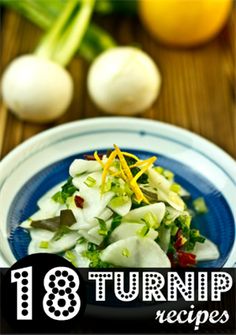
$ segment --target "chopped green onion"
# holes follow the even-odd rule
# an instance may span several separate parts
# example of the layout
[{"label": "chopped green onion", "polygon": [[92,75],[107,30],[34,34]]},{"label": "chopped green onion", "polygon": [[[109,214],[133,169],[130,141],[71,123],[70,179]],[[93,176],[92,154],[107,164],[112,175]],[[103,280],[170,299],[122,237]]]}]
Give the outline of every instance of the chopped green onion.
[{"label": "chopped green onion", "polygon": [[89,187],[94,187],[96,185],[96,181],[93,177],[89,176],[88,176],[86,180],[85,179],[84,184],[88,186]]},{"label": "chopped green onion", "polygon": [[74,252],[70,250],[69,250],[65,252],[65,258],[71,262],[73,266],[74,265],[76,267],[78,266],[77,261],[76,263],[77,258]]},{"label": "chopped green onion", "polygon": [[163,174],[165,178],[169,180],[173,180],[174,176],[174,173],[168,170],[164,170]]},{"label": "chopped green onion", "polygon": [[111,185],[111,191],[115,193],[117,195],[121,196],[126,195],[130,196],[134,193],[133,192],[130,188],[128,184],[129,183],[121,183],[122,181],[117,178],[113,178]]},{"label": "chopped green onion", "polygon": [[131,256],[130,255],[130,251],[126,248],[125,247],[122,251],[122,256],[127,257]]},{"label": "chopped green onion", "polygon": [[195,210],[197,213],[202,214],[206,213],[208,210],[207,206],[206,205],[205,201],[203,197],[199,197],[197,198],[193,201],[193,205]]},{"label": "chopped green onion", "polygon": [[126,195],[122,195],[124,196],[119,196],[115,197],[110,201],[109,205],[113,207],[117,207],[121,206],[125,204],[129,201],[129,197]]},{"label": "chopped green onion", "polygon": [[155,168],[154,166],[154,170],[160,174],[163,174],[164,170],[164,168],[160,166],[156,166]]},{"label": "chopped green onion", "polygon": [[157,229],[160,225],[159,221],[158,223],[157,217],[151,212],[147,212],[149,213],[146,213],[143,219],[149,228]]},{"label": "chopped green onion", "polygon": [[112,186],[112,182],[110,178],[108,178],[103,188],[103,192],[109,192],[111,190]]},{"label": "chopped green onion", "polygon": [[103,219],[97,218],[96,219],[98,220],[100,227],[99,231],[98,229],[98,234],[104,236],[106,236],[108,233],[106,223]]},{"label": "chopped green onion", "polygon": [[64,200],[62,196],[62,193],[63,192],[59,191],[52,196],[52,201],[53,199],[56,203],[57,202],[61,204],[64,204]]},{"label": "chopped green onion", "polygon": [[92,251],[87,250],[82,253],[82,256],[88,258],[90,261],[89,267],[92,268],[108,268],[112,267],[112,265],[108,263],[101,261],[100,256],[100,252],[97,250],[90,250]]},{"label": "chopped green onion", "polygon": [[171,229],[171,236],[175,236],[179,228],[179,227],[174,224]]},{"label": "chopped green onion", "polygon": [[47,241],[41,241],[39,245],[39,247],[44,249],[48,249],[49,245],[49,242]]},{"label": "chopped green onion", "polygon": [[77,244],[82,244],[86,242],[86,239],[84,237],[80,237],[77,242]]},{"label": "chopped green onion", "polygon": [[179,194],[181,190],[181,186],[179,184],[175,183],[173,183],[170,188],[170,190],[178,194]]},{"label": "chopped green onion", "polygon": [[66,202],[67,198],[73,195],[77,190],[75,186],[73,184],[73,179],[74,178],[70,177],[65,184],[61,187],[61,191],[58,192],[53,195],[52,198],[55,201],[61,204],[67,203]]},{"label": "chopped green onion", "polygon": [[97,247],[94,243],[90,242],[89,242],[87,247],[87,251],[91,252],[92,251],[96,251],[97,249]]},{"label": "chopped green onion", "polygon": [[143,237],[147,235],[149,231],[149,227],[147,225],[143,226],[140,230],[137,231],[137,235],[140,235],[138,236]]}]

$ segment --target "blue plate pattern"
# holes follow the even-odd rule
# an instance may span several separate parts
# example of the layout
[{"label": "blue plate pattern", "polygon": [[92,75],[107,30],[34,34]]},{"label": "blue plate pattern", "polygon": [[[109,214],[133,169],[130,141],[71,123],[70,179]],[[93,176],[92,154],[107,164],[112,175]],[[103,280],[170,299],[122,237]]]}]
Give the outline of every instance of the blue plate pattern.
[{"label": "blue plate pattern", "polygon": [[[176,181],[191,193],[193,199],[203,195],[209,210],[207,214],[195,216],[192,225],[200,230],[202,234],[218,245],[220,252],[220,258],[214,261],[200,262],[199,267],[222,267],[227,259],[233,244],[235,232],[233,215],[226,201],[220,191],[211,183],[199,173],[185,165],[179,162],[162,155],[158,155],[158,164],[174,172]],[[28,232],[18,227],[19,223],[25,220],[37,211],[37,203],[38,199],[54,186],[68,178],[68,172],[71,162],[76,158],[83,158],[84,153],[71,156],[46,167],[35,175],[28,181],[23,186],[15,197],[8,214],[8,228],[10,232],[9,243],[15,258],[19,259],[27,255],[27,250],[30,239]],[[145,151],[132,150],[125,148],[125,150],[133,153],[143,159],[145,159],[155,154]]]}]

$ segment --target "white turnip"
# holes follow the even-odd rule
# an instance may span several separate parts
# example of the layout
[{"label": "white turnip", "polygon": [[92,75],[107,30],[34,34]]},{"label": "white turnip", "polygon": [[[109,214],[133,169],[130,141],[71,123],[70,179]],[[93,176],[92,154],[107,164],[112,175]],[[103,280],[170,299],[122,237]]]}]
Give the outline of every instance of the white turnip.
[{"label": "white turnip", "polygon": [[161,79],[160,73],[155,63],[145,52],[133,47],[116,47],[102,53],[93,63],[89,71],[88,78],[88,90],[91,98],[98,107],[105,112],[117,114],[133,114],[142,112],[148,109],[153,103],[157,97],[160,89]]},{"label": "white turnip", "polygon": [[3,100],[8,108],[20,118],[28,121],[41,122],[47,122],[55,119],[65,112],[71,102],[73,90],[73,84],[72,79],[68,71],[64,69],[76,51],[86,31],[94,5],[95,0],[82,0],[78,8],[78,0],[69,0],[63,11],[47,34],[45,35],[34,54],[21,56],[8,65],[2,77],[2,92]]}]

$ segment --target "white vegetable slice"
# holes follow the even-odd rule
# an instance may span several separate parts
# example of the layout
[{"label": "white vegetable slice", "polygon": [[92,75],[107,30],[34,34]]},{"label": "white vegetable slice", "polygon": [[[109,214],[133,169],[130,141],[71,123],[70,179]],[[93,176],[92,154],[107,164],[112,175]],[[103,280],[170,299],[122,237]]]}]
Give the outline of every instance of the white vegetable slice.
[{"label": "white vegetable slice", "polygon": [[195,245],[195,249],[194,247],[193,252],[196,256],[197,261],[211,260],[215,260],[219,258],[220,254],[217,246],[211,241],[207,239],[206,239],[204,243],[199,243],[198,241]]},{"label": "white vegetable slice", "polygon": [[83,243],[81,244],[77,244],[74,249],[71,250],[71,251],[75,257],[75,261],[72,263],[74,263],[79,267],[85,267],[85,268],[89,267],[90,261],[88,258],[83,256],[83,252],[87,250],[87,243]]},{"label": "white vegetable slice", "polygon": [[100,164],[96,161],[91,161],[80,159],[75,159],[70,166],[69,171],[70,175],[73,177],[77,176],[84,173],[90,173],[102,170],[102,168]]},{"label": "white vegetable slice", "polygon": [[132,222],[139,223],[137,222],[143,223],[142,219],[146,216],[145,215],[151,212],[157,219],[157,220],[160,224],[165,214],[165,204],[161,202],[159,203],[153,204],[145,206],[132,210],[126,215],[122,218],[122,221],[125,222]]},{"label": "white vegetable slice", "polygon": [[[79,219],[79,222],[75,223],[76,224],[72,226],[71,229],[75,229],[76,226],[77,228],[78,229],[82,229],[89,230],[94,227],[97,226],[98,222],[99,221],[95,218],[92,219],[87,221]],[[109,208],[105,208],[104,210],[99,216],[102,220],[106,221],[112,217],[113,213]]]},{"label": "white vegetable slice", "polygon": [[[31,230],[31,234],[32,240],[29,245],[28,249],[28,253],[30,254],[43,252],[46,253],[59,253],[72,248],[76,243],[79,237],[78,233],[77,232],[73,232],[63,235],[59,240],[55,241],[51,240],[54,234],[48,231],[39,229],[34,229],[36,230]],[[40,245],[41,241],[48,242],[48,248],[41,248]]]},{"label": "white vegetable slice", "polygon": [[170,261],[166,255],[156,242],[148,238],[134,237],[129,237],[129,238],[115,242],[110,245],[105,249],[101,253],[101,259],[102,261],[114,264],[115,266],[124,267],[170,267]]},{"label": "white vegetable slice", "polygon": [[168,191],[170,192],[167,194],[164,192],[160,190],[158,190],[158,196],[159,200],[166,202],[170,205],[175,209],[179,211],[184,211],[185,205],[182,199],[178,195],[178,194],[172,191]]},{"label": "white vegetable slice", "polygon": [[[100,226],[101,225],[97,225],[97,226],[93,228],[88,231],[88,241],[97,244],[95,245],[100,245],[104,239],[105,235],[103,235],[99,234]],[[106,222],[106,227],[107,231],[109,230],[111,226],[112,220],[110,220]]]},{"label": "white vegetable slice", "polygon": [[162,175],[153,168],[149,168],[148,171],[148,178],[150,185],[154,186],[156,188],[161,190],[166,193],[168,193],[170,189],[171,185],[171,182],[168,180]]},{"label": "white vegetable slice", "polygon": [[[84,204],[83,211],[84,219],[87,221],[91,220],[96,217],[100,217],[100,213],[101,215],[114,195],[114,192],[107,192],[101,195],[100,189],[102,172],[95,172],[88,175],[86,174],[79,177],[73,178],[73,184],[80,190],[79,192],[80,196],[84,199]],[[95,180],[96,180],[96,184],[92,187],[88,187],[85,182],[88,177],[89,176]]]},{"label": "white vegetable slice", "polygon": [[176,209],[176,210],[183,211],[185,207],[185,205],[183,201],[180,196],[176,193],[170,190],[171,184],[166,178],[152,168],[148,169],[149,180],[150,184],[157,189],[158,197],[159,200],[166,202]]},{"label": "white vegetable slice", "polygon": [[181,211],[177,210],[174,208],[170,206],[168,206],[167,205],[166,210],[168,213],[167,217],[168,221],[172,222],[176,220],[179,216],[190,216],[189,212],[185,211]]},{"label": "white vegetable slice", "polygon": [[20,224],[21,229],[22,228],[27,229],[31,229],[32,227],[31,226],[31,222],[33,222],[29,219],[28,219],[24,221]]},{"label": "white vegetable slice", "polygon": [[108,205],[113,211],[122,216],[124,216],[129,213],[130,209],[131,209],[132,203],[131,199],[127,199],[129,200],[124,204],[120,206],[113,206],[110,204]]},{"label": "white vegetable slice", "polygon": [[[119,240],[125,239],[132,236],[137,236],[140,232],[142,229],[142,228],[146,226],[146,224],[134,223],[123,223],[117,227],[112,233],[109,240],[111,243],[115,242]],[[158,232],[153,229],[150,229],[145,237],[145,238],[149,238],[153,240],[154,240],[157,238],[158,234]]]},{"label": "white vegetable slice", "polygon": [[64,208],[66,207],[60,204],[61,203],[56,202],[50,197],[46,198],[44,198],[39,201],[38,202],[38,206],[40,209],[48,214],[48,217],[52,217],[56,216],[56,215],[60,209]]}]

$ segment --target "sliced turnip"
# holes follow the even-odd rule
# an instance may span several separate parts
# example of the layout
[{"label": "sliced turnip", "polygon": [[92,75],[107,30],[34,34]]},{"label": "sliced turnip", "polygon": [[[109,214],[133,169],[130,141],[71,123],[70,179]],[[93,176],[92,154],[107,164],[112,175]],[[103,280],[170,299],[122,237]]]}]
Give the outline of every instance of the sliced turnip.
[{"label": "sliced turnip", "polygon": [[[54,233],[41,229],[33,229],[35,230],[30,230],[31,237],[32,239],[29,245],[28,249],[28,253],[30,254],[42,252],[47,253],[59,253],[72,248],[76,243],[79,237],[78,233],[76,232],[67,233],[57,240],[53,240]],[[43,243],[44,243],[47,242],[47,247],[42,247]]]},{"label": "sliced turnip", "polygon": [[201,243],[197,242],[193,251],[193,252],[196,256],[197,261],[215,260],[219,258],[220,254],[217,246],[211,241],[207,239],[203,242],[205,243]]},{"label": "sliced turnip", "polygon": [[[88,174],[84,174],[79,177],[73,178],[73,183],[79,190],[80,195],[84,200],[83,213],[85,221],[89,221],[101,215],[114,195],[114,192],[107,192],[102,195],[100,191],[101,179],[102,172],[95,172]],[[97,183],[92,187],[86,186],[86,181],[88,177],[93,178]]]},{"label": "sliced turnip", "polygon": [[163,192],[168,193],[170,189],[171,185],[171,182],[162,175],[157,171],[153,168],[149,168],[148,171],[149,183],[156,188],[163,191]]},{"label": "sliced turnip", "polygon": [[38,202],[38,206],[43,212],[47,213],[47,217],[52,217],[56,216],[61,209],[65,209],[67,207],[64,205],[59,204],[61,203],[54,201],[49,195],[47,198],[45,197],[39,201]]},{"label": "sliced turnip", "polygon": [[[146,224],[136,223],[123,223],[117,227],[111,234],[109,241],[112,243],[117,242],[115,241],[122,240],[128,238],[132,236],[136,236],[141,235],[142,230],[145,226],[146,228]],[[150,229],[146,235],[145,234],[144,238],[149,238],[153,240],[154,240],[157,238],[158,234],[158,232],[153,229]]]},{"label": "sliced turnip", "polygon": [[[88,241],[97,244],[95,245],[100,245],[104,239],[104,238],[106,235],[101,234],[100,231],[101,230],[100,225],[96,225],[98,226],[91,228],[88,232]],[[112,220],[108,220],[110,221],[105,222],[106,226],[106,231],[108,231],[109,230],[111,226]]]},{"label": "sliced turnip", "polygon": [[83,256],[83,252],[87,250],[87,243],[82,243],[84,244],[77,244],[73,250],[74,253],[76,258],[75,263],[76,263],[78,267],[85,267],[85,268],[89,267],[90,261],[88,258]]},{"label": "sliced turnip", "polygon": [[70,175],[73,177],[79,176],[80,175],[84,173],[88,174],[94,172],[102,170],[102,168],[100,164],[96,161],[92,161],[80,159],[75,159],[70,166],[69,171]]},{"label": "sliced turnip", "polygon": [[149,181],[152,186],[156,188],[159,200],[166,202],[176,209],[176,210],[183,211],[185,207],[185,205],[183,201],[180,196],[176,193],[170,190],[171,184],[166,178],[156,171],[154,169],[150,168],[148,171],[149,179]]},{"label": "sliced turnip", "polygon": [[170,267],[170,262],[168,258],[161,248],[159,247],[157,243],[152,240],[148,238],[134,237],[135,236],[122,240],[120,240],[110,245],[105,249],[101,253],[101,260],[115,265],[121,267],[147,267],[145,268],[154,267],[158,268],[161,267]]},{"label": "sliced turnip", "polygon": [[122,216],[124,216],[128,214],[131,208],[132,204],[132,202],[130,198],[128,198],[128,199],[124,204],[117,206],[112,205],[112,202],[111,202],[108,204],[109,208],[110,208],[116,213]]},{"label": "sliced turnip", "polygon": [[143,223],[143,219],[144,219],[146,214],[151,213],[156,217],[159,224],[160,224],[165,214],[165,204],[160,202],[160,203],[153,204],[145,206],[132,210],[126,215],[122,218],[122,221],[125,222],[134,222],[139,223],[137,222]]}]

